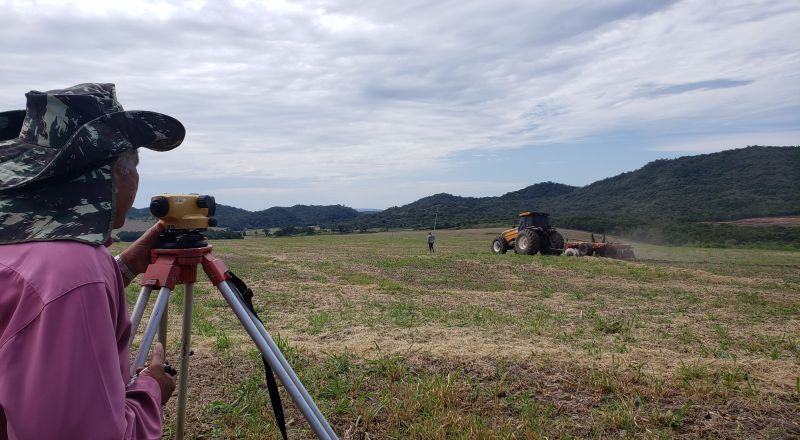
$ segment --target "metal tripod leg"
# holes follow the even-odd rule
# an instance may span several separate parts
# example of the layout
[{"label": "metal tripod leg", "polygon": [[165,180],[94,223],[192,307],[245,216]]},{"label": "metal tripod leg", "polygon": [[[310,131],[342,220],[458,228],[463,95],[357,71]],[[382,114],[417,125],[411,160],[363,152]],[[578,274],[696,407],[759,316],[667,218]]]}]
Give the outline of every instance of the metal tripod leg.
[{"label": "metal tripod leg", "polygon": [[[178,406],[176,439],[182,439],[184,434],[189,368],[188,363],[191,344],[191,322],[193,302],[193,290],[196,273],[194,265],[201,262],[206,273],[219,290],[272,369],[278,377],[319,439],[339,439],[263,325],[247,307],[235,286],[226,280],[230,276],[221,260],[210,257],[210,247],[173,250],[153,250],[153,258],[158,260],[150,265],[145,275],[149,283],[174,286],[177,278],[177,284],[185,284],[184,307],[181,352],[180,380],[178,394]],[[157,332],[161,331],[161,340],[165,343],[167,324],[167,310],[171,288],[161,287],[134,361],[131,366],[131,375],[144,366],[146,358]],[[144,286],[133,310],[131,342],[137,330],[153,288]]]},{"label": "metal tripod leg", "polygon": [[[131,332],[129,340],[129,346],[133,343],[135,337],[142,317],[144,313],[152,291],[152,287],[144,286],[141,290],[136,302],[131,318]],[[165,308],[161,314],[160,325],[158,332],[159,340],[166,351],[167,347],[166,341],[167,335],[168,313],[168,308]]]},{"label": "metal tripod leg", "polygon": [[[269,346],[280,362],[283,368],[287,373],[292,381],[298,389],[310,408],[315,414],[317,418],[323,422],[323,426],[332,438],[336,438],[336,435],[319,409],[313,399],[309,394],[296,374],[280,351],[280,349],[274,341],[264,326],[253,314],[249,309],[245,308],[251,320],[257,328],[262,337]],[[226,281],[226,283],[232,290],[236,288]]]},{"label": "metal tripod leg", "polygon": [[167,307],[170,293],[170,289],[166,287],[161,287],[146,328],[140,344],[134,361],[131,365],[131,376],[136,374],[137,369],[144,367],[147,355],[160,325],[162,316]]},{"label": "metal tripod leg", "polygon": [[[239,296],[226,280],[217,286],[220,291],[245,329],[279,378],[301,412],[307,420],[315,433],[320,439],[334,439],[338,438],[317,408],[312,409],[312,405],[316,408],[309,396],[306,401],[307,392],[299,381],[293,380],[289,373],[291,369],[282,354],[272,340],[261,333],[253,318],[242,302]],[[273,348],[268,342],[272,342]]]},{"label": "metal tripod leg", "polygon": [[162,345],[162,346],[166,353],[167,347],[167,338],[168,322],[169,308],[165,307],[161,317],[160,323],[158,331],[158,340]]},{"label": "metal tripod leg", "polygon": [[131,332],[129,341],[129,345],[132,344],[136,334],[142,317],[150,297],[153,288],[145,285],[141,290],[134,307],[131,317]]},{"label": "metal tripod leg", "polygon": [[193,299],[194,283],[189,283],[185,285],[184,294],[184,302],[182,332],[180,367],[179,375],[180,379],[178,384],[177,421],[175,438],[179,440],[183,439],[184,435],[185,418],[189,372],[189,361],[191,334]]},{"label": "metal tripod leg", "polygon": [[[185,284],[180,367],[178,389],[176,439],[182,439],[184,435],[186,403],[187,399],[189,358],[191,333],[191,323],[193,300],[194,283]],[[146,328],[134,362],[131,367],[131,375],[135,374],[136,370],[143,367],[157,332],[163,334],[166,328],[165,319],[167,312],[170,289],[163,287],[160,291],[155,303]],[[142,313],[147,302],[146,297],[151,293],[143,290],[137,303],[137,308],[142,301]]]}]

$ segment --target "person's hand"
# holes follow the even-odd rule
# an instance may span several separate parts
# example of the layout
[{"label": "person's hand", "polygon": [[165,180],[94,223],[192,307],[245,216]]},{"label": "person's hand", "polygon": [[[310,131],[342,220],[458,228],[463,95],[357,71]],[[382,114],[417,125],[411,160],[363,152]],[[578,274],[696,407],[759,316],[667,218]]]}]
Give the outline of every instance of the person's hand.
[{"label": "person's hand", "polygon": [[174,391],[176,386],[176,382],[175,378],[166,373],[164,367],[164,350],[161,343],[156,343],[153,349],[153,353],[150,365],[139,372],[139,376],[149,376],[153,378],[158,382],[161,392],[161,401],[162,405],[166,404]]},{"label": "person's hand", "polygon": [[143,273],[150,263],[150,251],[156,244],[159,236],[164,230],[164,226],[159,222],[149,228],[146,232],[119,255],[124,264],[136,275]]}]

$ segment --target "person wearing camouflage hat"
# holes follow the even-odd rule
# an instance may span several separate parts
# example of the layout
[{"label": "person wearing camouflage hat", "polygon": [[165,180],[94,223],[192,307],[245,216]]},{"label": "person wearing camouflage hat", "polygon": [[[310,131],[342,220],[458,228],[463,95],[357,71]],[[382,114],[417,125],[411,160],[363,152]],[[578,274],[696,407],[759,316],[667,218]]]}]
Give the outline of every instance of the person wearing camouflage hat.
[{"label": "person wearing camouflage hat", "polygon": [[142,111],[124,111],[116,99],[114,86],[110,84],[84,84],[66,89],[28,93],[27,112],[17,137],[0,143],[0,243],[66,239],[101,244],[109,238],[112,227],[112,218],[116,208],[112,194],[112,163],[115,157],[128,150],[143,147],[158,151],[167,151],[180,144],[185,132],[180,122],[164,114]]},{"label": "person wearing camouflage hat", "polygon": [[125,111],[117,100],[114,84],[82,84],[64,89],[26,93],[27,109],[0,112],[0,373],[0,440],[35,438],[162,438],[161,409],[175,388],[175,380],[164,372],[163,348],[156,346],[150,366],[132,383],[128,383],[130,322],[126,310],[125,286],[149,264],[149,253],[162,229],[157,224],[114,260],[107,249],[113,228],[122,226],[138,190],[138,147],[167,152],[181,144],[186,131],[179,121],[163,114],[145,111]]}]

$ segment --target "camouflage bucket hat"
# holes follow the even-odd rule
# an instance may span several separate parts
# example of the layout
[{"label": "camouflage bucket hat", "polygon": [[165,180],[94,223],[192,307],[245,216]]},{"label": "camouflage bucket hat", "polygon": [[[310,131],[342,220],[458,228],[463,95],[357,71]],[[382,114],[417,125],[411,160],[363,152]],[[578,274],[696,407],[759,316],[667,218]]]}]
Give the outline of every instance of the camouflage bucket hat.
[{"label": "camouflage bucket hat", "polygon": [[158,151],[168,151],[181,144],[186,131],[177,119],[158,113],[145,111],[124,111],[117,100],[114,84],[82,84],[68,88],[44,92],[32,91],[28,93],[26,109],[0,113],[0,244],[54,240],[74,240],[99,245],[110,237],[115,211],[113,185],[113,165],[117,156],[126,151],[142,147]]}]

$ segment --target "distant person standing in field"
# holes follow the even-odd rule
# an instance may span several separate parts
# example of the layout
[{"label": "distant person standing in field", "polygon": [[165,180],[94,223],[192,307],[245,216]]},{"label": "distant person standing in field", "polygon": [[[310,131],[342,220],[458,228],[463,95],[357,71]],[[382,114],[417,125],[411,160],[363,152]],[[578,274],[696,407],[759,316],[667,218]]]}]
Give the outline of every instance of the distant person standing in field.
[{"label": "distant person standing in field", "polygon": [[429,250],[429,254],[435,252],[434,248],[435,236],[431,233],[433,232],[429,232],[427,239],[428,246]]}]

